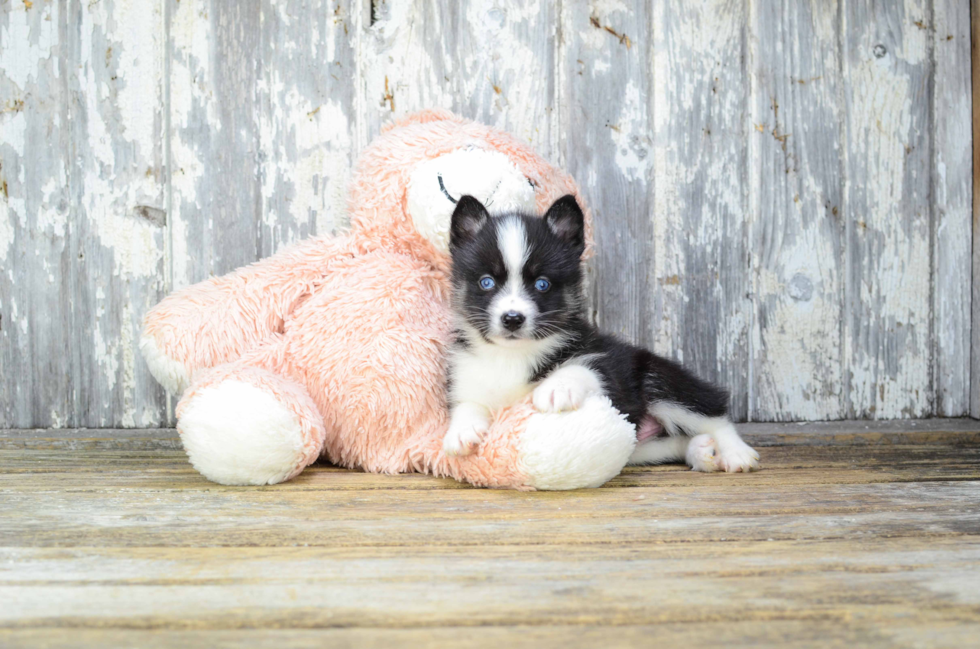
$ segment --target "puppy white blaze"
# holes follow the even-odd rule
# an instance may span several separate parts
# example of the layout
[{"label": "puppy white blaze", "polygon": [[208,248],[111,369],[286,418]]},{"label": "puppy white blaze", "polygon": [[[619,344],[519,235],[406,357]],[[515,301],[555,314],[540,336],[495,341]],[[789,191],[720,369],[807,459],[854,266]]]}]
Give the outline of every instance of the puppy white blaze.
[{"label": "puppy white blaze", "polygon": [[505,333],[501,328],[500,319],[506,312],[515,311],[524,315],[526,319],[522,332],[533,331],[534,318],[537,314],[536,305],[526,294],[523,282],[523,269],[528,258],[529,252],[526,232],[522,220],[515,218],[507,218],[497,226],[497,241],[507,273],[507,278],[503,289],[494,299],[490,307],[491,323],[491,334],[499,336]]},{"label": "puppy white blaze", "polygon": [[500,224],[497,233],[498,243],[508,274],[508,285],[515,281],[519,287],[523,268],[527,260],[528,250],[526,232],[522,221],[515,218],[508,218]]}]

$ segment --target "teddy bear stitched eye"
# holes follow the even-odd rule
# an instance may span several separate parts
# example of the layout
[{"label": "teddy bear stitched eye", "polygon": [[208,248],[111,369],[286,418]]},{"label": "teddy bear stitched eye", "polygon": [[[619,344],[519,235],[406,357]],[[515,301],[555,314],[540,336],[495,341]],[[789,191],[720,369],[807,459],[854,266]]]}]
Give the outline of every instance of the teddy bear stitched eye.
[{"label": "teddy bear stitched eye", "polygon": [[534,286],[537,291],[542,292],[546,292],[550,289],[551,285],[550,281],[544,278],[538,278],[535,282]]},{"label": "teddy bear stitched eye", "polygon": [[438,175],[438,181],[440,189],[444,196],[453,204],[457,204],[458,200],[451,195],[446,188],[444,182],[441,172]]},{"label": "teddy bear stitched eye", "polygon": [[479,280],[479,284],[482,289],[487,291],[493,289],[495,286],[495,282],[493,278],[489,276],[484,276]]}]

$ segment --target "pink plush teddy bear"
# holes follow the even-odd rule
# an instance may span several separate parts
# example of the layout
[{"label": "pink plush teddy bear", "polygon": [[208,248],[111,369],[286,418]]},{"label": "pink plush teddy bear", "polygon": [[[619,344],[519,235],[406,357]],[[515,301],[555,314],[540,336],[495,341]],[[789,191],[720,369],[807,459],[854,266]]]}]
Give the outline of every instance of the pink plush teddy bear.
[{"label": "pink plush teddy bear", "polygon": [[482,445],[470,456],[448,457],[441,450],[448,425],[444,355],[453,333],[449,278],[448,229],[456,198],[468,193],[478,198],[494,213],[519,209],[541,214],[559,196],[579,193],[572,179],[509,135],[443,111],[425,111],[388,127],[361,156],[349,193],[350,232],[309,239],[255,264],[175,292],[146,314],[140,348],[155,378],[179,398],[177,427],[191,462],[207,479],[224,484],[272,484],[291,479],[321,456],[340,466],[387,473],[424,472],[484,486],[524,489],[564,489],[599,486],[620,472],[635,448],[637,431],[602,396],[591,396],[576,412],[537,414],[527,400],[498,414]]}]

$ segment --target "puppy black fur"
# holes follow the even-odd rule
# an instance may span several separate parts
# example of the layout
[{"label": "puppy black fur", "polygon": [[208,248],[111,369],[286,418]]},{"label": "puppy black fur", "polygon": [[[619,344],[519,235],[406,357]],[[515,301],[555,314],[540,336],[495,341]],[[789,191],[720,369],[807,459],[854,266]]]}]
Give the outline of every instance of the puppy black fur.
[{"label": "puppy black fur", "polygon": [[[557,200],[543,218],[519,213],[491,217],[477,199],[467,196],[460,198],[452,218],[450,251],[452,255],[455,306],[471,327],[457,332],[458,345],[468,345],[468,336],[478,335],[490,343],[489,305],[507,280],[507,271],[497,236],[507,219],[519,219],[525,229],[527,250],[521,279],[524,283],[524,293],[538,308],[533,327],[525,336],[537,340],[559,335],[563,343],[538,361],[529,382],[540,381],[565,362],[574,361],[585,363],[600,376],[604,392],[615,407],[638,427],[653,405],[660,402],[675,404],[704,417],[719,417],[727,415],[729,398],[725,390],[698,378],[678,363],[600,332],[588,322],[583,310],[581,257],[584,250],[584,216],[574,197],[569,195]],[[489,277],[495,280],[496,286],[489,290],[478,289],[481,278]],[[545,277],[551,286],[547,291],[535,290],[535,282]],[[691,436],[697,432],[684,430]]]}]

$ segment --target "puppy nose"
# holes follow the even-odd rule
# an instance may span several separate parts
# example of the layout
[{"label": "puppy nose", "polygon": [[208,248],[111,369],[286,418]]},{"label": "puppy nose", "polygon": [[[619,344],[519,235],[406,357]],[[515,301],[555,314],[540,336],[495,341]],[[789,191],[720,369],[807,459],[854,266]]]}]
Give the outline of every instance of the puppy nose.
[{"label": "puppy nose", "polygon": [[505,328],[511,331],[514,331],[518,329],[522,326],[526,319],[524,315],[515,311],[510,311],[501,316],[502,323]]}]

